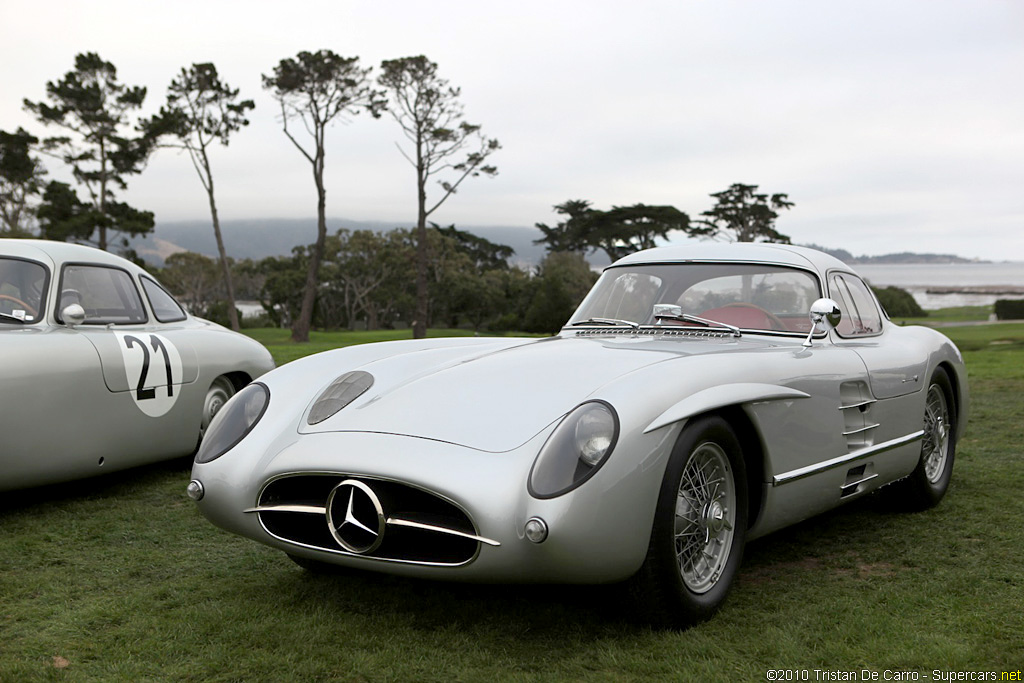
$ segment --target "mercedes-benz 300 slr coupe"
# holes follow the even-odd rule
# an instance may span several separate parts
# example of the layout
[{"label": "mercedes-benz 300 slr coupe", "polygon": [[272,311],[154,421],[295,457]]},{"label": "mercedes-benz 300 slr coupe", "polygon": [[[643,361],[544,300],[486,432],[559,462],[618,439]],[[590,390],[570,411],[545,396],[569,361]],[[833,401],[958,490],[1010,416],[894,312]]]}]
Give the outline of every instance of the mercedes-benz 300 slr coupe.
[{"label": "mercedes-benz 300 slr coupe", "polygon": [[187,314],[169,293],[143,269],[122,258],[91,247],[49,241],[0,239],[0,491],[76,479],[189,454],[217,410],[241,387],[274,367],[265,347],[248,338]]},{"label": "mercedes-benz 300 slr coupe", "polygon": [[372,344],[322,353],[280,368],[238,393],[217,417],[195,460],[188,492],[212,523],[283,551],[304,566],[337,565],[415,576],[474,581],[603,583],[630,579],[657,619],[685,625],[707,618],[720,606],[737,572],[745,542],[887,486],[919,509],[938,503],[949,485],[956,442],[967,421],[967,387],[961,355],[948,338],[928,328],[894,326],[862,279],[843,263],[815,250],[779,245],[711,244],[640,251],[610,265],[560,333],[550,338],[458,338]]}]

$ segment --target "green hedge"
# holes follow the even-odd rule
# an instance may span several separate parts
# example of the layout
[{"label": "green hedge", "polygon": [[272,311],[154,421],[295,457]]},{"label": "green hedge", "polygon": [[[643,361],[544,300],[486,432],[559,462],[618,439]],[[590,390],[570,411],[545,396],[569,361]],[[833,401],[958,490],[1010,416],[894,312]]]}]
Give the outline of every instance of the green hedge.
[{"label": "green hedge", "polygon": [[897,287],[890,286],[885,288],[871,287],[876,296],[890,317],[927,317],[927,312],[923,310],[913,297],[908,291]]},{"label": "green hedge", "polygon": [[1024,319],[1024,300],[1012,300],[1000,299],[995,302],[994,309],[997,319],[1002,320],[1020,320]]}]

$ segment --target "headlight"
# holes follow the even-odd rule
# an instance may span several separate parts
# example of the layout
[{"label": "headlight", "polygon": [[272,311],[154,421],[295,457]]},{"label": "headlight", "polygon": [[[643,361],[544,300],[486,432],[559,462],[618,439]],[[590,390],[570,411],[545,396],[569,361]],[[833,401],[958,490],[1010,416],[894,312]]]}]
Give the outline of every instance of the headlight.
[{"label": "headlight", "polygon": [[530,474],[528,488],[531,495],[538,498],[552,498],[563,494],[579,486],[593,475],[607,460],[616,443],[619,429],[618,418],[613,408],[603,401],[590,401],[579,406],[567,415],[552,433],[541,449]]},{"label": "headlight", "polygon": [[353,371],[340,376],[325,389],[315,402],[306,420],[309,425],[314,425],[327,419],[335,414],[368,390],[373,385],[374,379],[371,374],[361,371]]},{"label": "headlight", "polygon": [[269,403],[269,389],[261,383],[251,383],[235,395],[217,412],[207,430],[195,459],[195,463],[206,463],[218,458],[239,443],[252,429],[263,416]]}]

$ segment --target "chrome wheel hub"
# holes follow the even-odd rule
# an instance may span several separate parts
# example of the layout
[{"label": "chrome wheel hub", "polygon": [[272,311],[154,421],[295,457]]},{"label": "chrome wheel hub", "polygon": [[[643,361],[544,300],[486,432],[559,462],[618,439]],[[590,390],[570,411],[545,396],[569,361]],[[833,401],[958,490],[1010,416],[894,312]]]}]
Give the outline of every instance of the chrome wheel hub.
[{"label": "chrome wheel hub", "polygon": [[706,529],[709,535],[716,535],[722,531],[725,526],[725,511],[719,500],[713,500],[705,504],[702,513],[701,525]]},{"label": "chrome wheel hub", "polygon": [[734,533],[736,501],[736,489],[728,458],[723,449],[715,442],[704,442],[695,449],[684,467],[677,495],[675,515],[675,548],[679,570],[684,583],[688,589],[696,593],[708,592],[717,583],[729,559]]},{"label": "chrome wheel hub", "polygon": [[234,388],[230,381],[223,377],[219,377],[210,387],[205,398],[200,428],[200,435],[204,435],[213,418],[234,393]]}]

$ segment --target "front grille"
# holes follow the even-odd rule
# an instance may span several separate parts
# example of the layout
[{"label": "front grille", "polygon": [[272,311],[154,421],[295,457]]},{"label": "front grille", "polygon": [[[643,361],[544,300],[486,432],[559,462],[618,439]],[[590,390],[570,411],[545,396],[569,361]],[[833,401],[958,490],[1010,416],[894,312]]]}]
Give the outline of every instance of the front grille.
[{"label": "front grille", "polygon": [[[340,474],[301,473],[277,478],[269,482],[260,494],[256,512],[265,530],[276,538],[292,543],[336,553],[366,557],[384,561],[451,566],[465,564],[475,559],[481,542],[495,543],[480,538],[469,516],[452,502],[416,487],[393,481]],[[380,545],[374,545],[379,518],[380,522]],[[346,526],[347,514],[354,522]],[[379,512],[375,508],[372,498],[376,499]],[[333,503],[327,505],[333,491]],[[348,541],[350,547],[345,547],[341,541]]]}]

